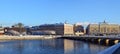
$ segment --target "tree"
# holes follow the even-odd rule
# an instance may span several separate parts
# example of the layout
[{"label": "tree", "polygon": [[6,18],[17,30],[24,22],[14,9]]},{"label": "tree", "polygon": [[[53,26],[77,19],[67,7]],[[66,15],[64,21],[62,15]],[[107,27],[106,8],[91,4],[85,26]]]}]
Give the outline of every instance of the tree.
[{"label": "tree", "polygon": [[22,33],[22,29],[24,25],[22,23],[18,23],[17,26],[19,29],[19,33],[21,34]]}]

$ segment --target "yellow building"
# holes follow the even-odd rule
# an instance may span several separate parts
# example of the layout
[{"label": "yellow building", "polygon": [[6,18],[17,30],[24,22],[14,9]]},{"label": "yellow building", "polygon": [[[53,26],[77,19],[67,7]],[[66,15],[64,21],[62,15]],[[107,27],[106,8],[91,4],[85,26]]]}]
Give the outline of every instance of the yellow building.
[{"label": "yellow building", "polygon": [[65,35],[69,34],[73,35],[74,34],[73,25],[69,24],[64,24],[64,33]]},{"label": "yellow building", "polygon": [[61,35],[73,35],[74,34],[73,25],[69,24],[58,24],[54,26],[56,27],[55,28],[56,34]]},{"label": "yellow building", "polygon": [[89,24],[86,30],[87,35],[88,34],[101,35],[112,35],[110,34],[116,35],[120,33],[120,26],[117,24],[109,24],[105,22],[101,22],[103,23],[95,24]]}]

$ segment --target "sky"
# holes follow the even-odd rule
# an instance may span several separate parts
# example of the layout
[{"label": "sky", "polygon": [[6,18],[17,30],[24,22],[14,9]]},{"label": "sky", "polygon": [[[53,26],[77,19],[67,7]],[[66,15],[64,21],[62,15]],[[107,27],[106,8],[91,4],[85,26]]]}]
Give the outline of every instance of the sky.
[{"label": "sky", "polygon": [[0,0],[0,24],[5,25],[10,25],[21,22],[22,23],[26,25],[37,25],[49,23],[49,24],[56,23],[64,23],[66,21],[69,23],[73,24],[76,23],[96,23],[101,22],[105,20],[110,23],[115,23],[120,24],[120,0]]}]

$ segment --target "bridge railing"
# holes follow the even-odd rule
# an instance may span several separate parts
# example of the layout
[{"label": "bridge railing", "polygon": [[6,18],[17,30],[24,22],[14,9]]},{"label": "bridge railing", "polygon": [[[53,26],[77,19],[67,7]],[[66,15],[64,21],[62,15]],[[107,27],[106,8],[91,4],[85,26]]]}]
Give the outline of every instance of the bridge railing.
[{"label": "bridge railing", "polygon": [[120,43],[117,44],[112,46],[98,53],[99,54],[113,54],[117,49],[118,51],[119,46],[120,48]]}]

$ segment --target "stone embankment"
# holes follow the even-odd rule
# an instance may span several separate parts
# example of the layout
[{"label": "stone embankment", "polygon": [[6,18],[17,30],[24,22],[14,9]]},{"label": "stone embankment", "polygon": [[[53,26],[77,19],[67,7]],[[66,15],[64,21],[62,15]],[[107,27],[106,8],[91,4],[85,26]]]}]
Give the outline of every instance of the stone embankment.
[{"label": "stone embankment", "polygon": [[2,35],[4,36],[0,36],[0,40],[28,40],[41,39],[51,39],[56,38],[61,36],[57,36],[47,35],[41,35],[43,36],[37,35],[31,35],[19,36],[12,36]]}]

